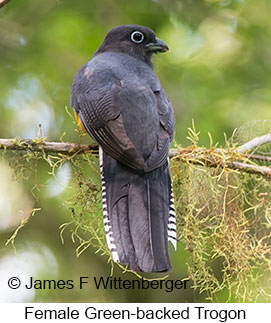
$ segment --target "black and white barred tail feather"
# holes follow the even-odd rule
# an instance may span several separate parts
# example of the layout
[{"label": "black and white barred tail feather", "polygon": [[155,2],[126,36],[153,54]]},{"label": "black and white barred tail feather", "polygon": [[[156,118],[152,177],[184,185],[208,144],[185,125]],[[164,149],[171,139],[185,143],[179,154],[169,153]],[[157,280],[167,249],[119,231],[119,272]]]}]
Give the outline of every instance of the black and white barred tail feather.
[{"label": "black and white barred tail feather", "polygon": [[169,168],[167,163],[158,169],[146,174],[136,174],[112,158],[100,149],[100,164],[102,179],[102,191],[104,222],[107,244],[112,253],[113,260],[129,266],[132,270],[148,272],[159,272],[171,270],[168,247],[168,241],[172,242],[176,249],[176,223],[172,187],[169,172]]},{"label": "black and white barred tail feather", "polygon": [[169,210],[168,227],[168,241],[170,241],[174,247],[175,251],[177,248],[177,236],[176,217],[174,199],[172,183],[170,189]]},{"label": "black and white barred tail feather", "polygon": [[106,195],[106,185],[104,180],[103,169],[103,152],[101,147],[99,147],[99,153],[100,169],[102,185],[102,203],[103,207],[104,225],[105,232],[107,245],[111,252],[112,256],[114,262],[118,262],[119,258],[117,253],[116,246],[114,241],[112,228],[108,210],[107,206]]}]

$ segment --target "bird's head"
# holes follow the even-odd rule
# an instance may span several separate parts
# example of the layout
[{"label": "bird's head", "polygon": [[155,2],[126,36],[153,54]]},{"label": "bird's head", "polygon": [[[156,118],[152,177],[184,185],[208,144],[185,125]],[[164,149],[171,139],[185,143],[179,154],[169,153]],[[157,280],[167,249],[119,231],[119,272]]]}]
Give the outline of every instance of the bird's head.
[{"label": "bird's head", "polygon": [[156,37],[156,35],[153,30],[147,27],[139,25],[122,25],[114,28],[109,31],[105,38],[103,42],[97,51],[96,54],[107,52],[120,52],[130,54],[151,64],[151,57],[153,53],[164,52],[169,50],[167,44],[162,40]]}]

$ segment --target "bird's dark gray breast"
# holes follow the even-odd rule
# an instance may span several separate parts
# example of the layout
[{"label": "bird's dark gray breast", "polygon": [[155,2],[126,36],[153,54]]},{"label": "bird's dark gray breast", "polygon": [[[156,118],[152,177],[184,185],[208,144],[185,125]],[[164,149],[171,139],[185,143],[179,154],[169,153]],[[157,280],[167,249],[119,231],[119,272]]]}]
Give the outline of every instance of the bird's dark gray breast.
[{"label": "bird's dark gray breast", "polygon": [[92,73],[93,86],[100,87],[107,86],[109,91],[114,83],[120,84],[121,88],[117,104],[119,105],[127,135],[130,139],[140,154],[146,159],[151,153],[157,143],[157,138],[159,131],[159,117],[156,94],[161,90],[160,82],[150,66],[141,60],[125,54],[119,53],[104,53],[96,56],[87,64],[85,72]]}]

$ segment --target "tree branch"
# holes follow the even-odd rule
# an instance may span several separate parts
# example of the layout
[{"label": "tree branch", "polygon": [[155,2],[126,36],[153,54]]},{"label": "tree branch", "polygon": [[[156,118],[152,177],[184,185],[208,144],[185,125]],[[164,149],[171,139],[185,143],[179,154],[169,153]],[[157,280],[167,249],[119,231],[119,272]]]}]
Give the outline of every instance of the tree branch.
[{"label": "tree branch", "polygon": [[0,149],[17,150],[46,151],[44,152],[61,153],[66,154],[83,153],[98,150],[98,146],[95,144],[91,145],[83,144],[79,144],[64,142],[48,142],[41,140],[20,139],[16,138],[17,139],[0,139]]},{"label": "tree branch", "polygon": [[[201,149],[196,150],[186,149],[181,150],[175,149],[171,149],[169,155],[171,157],[179,157],[185,162],[194,164],[204,166],[215,168],[219,166],[250,173],[263,175],[267,177],[271,177],[271,167],[262,166],[249,164],[244,162],[235,161],[237,156],[234,156],[234,160],[231,160],[230,155],[221,154],[221,150],[215,150],[208,152],[208,150],[205,151]],[[240,155],[240,160],[242,157]]]},{"label": "tree branch", "polygon": [[268,176],[266,177],[270,177],[271,175],[271,169],[270,167],[253,165],[245,163],[237,162],[232,162],[231,165],[226,165],[231,167],[228,168],[231,168],[236,169],[241,171],[244,170],[245,172],[252,173],[262,174]]},{"label": "tree branch", "polygon": [[7,4],[7,3],[11,1],[12,0],[0,0],[0,8]]},{"label": "tree branch", "polygon": [[[16,138],[17,139],[0,139],[0,149],[15,150],[46,151],[45,152],[68,154],[72,155],[72,154],[78,153],[97,152],[99,147],[95,144],[90,145],[84,144],[79,144],[64,142],[47,142],[41,139],[37,140],[20,139]],[[229,168],[256,174],[261,174],[271,178],[271,167],[253,165],[241,162],[225,160],[224,162],[221,158],[206,157],[206,153],[204,154],[199,153],[195,150],[187,149],[170,149],[169,154],[169,158],[180,156],[183,160],[194,164],[205,165],[209,167],[216,167],[219,165]],[[271,141],[271,135],[265,135],[267,136],[258,137],[243,145],[236,150],[239,154],[260,145]],[[262,156],[254,155],[258,158],[258,159]],[[253,159],[253,155],[249,157]]]},{"label": "tree branch", "polygon": [[267,134],[259,137],[257,137],[246,143],[240,146],[239,146],[237,150],[240,155],[246,152],[251,150],[256,147],[258,147],[264,144],[271,142],[271,134]]},{"label": "tree branch", "polygon": [[249,159],[261,160],[262,161],[271,162],[271,157],[269,156],[260,155],[252,154],[246,154],[245,157],[247,157]]}]

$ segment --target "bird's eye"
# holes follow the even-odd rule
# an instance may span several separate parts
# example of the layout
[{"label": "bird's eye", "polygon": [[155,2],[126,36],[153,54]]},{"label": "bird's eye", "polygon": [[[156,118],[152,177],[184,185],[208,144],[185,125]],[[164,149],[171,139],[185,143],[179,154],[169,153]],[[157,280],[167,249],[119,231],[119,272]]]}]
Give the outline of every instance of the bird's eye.
[{"label": "bird's eye", "polygon": [[136,43],[138,43],[138,44],[143,42],[144,38],[144,36],[142,32],[138,31],[134,31],[131,35],[131,40]]}]

